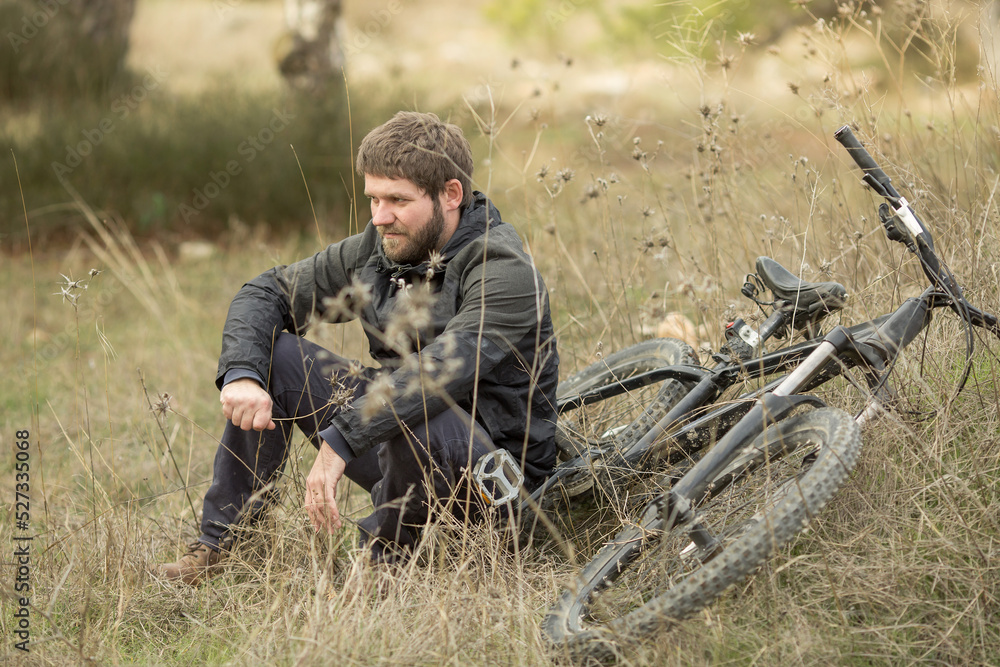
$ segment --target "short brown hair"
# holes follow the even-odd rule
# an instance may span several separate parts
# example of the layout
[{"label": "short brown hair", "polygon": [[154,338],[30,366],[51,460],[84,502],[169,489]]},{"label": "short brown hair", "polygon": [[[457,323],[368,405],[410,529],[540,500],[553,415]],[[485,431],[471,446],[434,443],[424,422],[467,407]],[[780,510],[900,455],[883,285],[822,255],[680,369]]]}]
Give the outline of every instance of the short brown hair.
[{"label": "short brown hair", "polygon": [[459,127],[453,124],[442,122],[436,114],[400,111],[384,124],[373,129],[362,141],[358,151],[356,170],[360,175],[369,174],[386,178],[404,178],[411,181],[432,197],[441,195],[448,180],[459,179],[463,189],[462,208],[466,207],[472,200],[471,174],[474,168],[470,145]]}]

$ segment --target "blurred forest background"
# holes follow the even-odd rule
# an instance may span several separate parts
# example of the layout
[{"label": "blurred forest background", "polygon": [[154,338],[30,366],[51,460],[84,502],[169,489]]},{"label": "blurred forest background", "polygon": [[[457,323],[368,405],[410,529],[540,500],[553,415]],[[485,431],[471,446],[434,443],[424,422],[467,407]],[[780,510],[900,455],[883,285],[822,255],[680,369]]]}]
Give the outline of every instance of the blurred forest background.
[{"label": "blurred forest background", "polygon": [[[974,83],[980,63],[979,9],[969,4],[962,21],[943,28],[934,22],[934,3],[911,1],[880,4],[782,0],[669,3],[528,0],[420,3],[407,0],[367,3],[333,0],[2,0],[0,16],[6,39],[0,54],[0,143],[9,150],[0,164],[0,228],[6,247],[19,247],[25,233],[22,194],[36,242],[69,238],[82,219],[70,189],[103,215],[121,220],[133,233],[169,240],[212,236],[247,225],[283,232],[314,226],[306,185],[323,226],[346,231],[354,192],[351,174],[351,144],[399,107],[437,111],[463,125],[474,138],[516,109],[526,108],[549,129],[542,139],[570,170],[585,167],[574,144],[586,130],[580,122],[587,113],[617,119],[619,143],[632,139],[630,130],[647,124],[684,161],[701,131],[689,117],[727,85],[737,94],[756,96],[750,108],[768,114],[784,112],[800,123],[803,110],[787,86],[830,74],[801,31],[806,26],[852,20],[860,10],[869,22],[884,11],[898,15],[884,24],[909,58],[906,84],[924,78]],[[895,59],[882,63],[871,45],[843,44],[854,62],[875,67],[865,87],[872,96],[892,93]],[[535,128],[513,127],[513,144],[535,145]],[[499,172],[494,162],[490,174],[509,189],[523,174]],[[950,63],[936,57],[941,29],[953,52]],[[16,182],[12,155],[21,173]]]}]

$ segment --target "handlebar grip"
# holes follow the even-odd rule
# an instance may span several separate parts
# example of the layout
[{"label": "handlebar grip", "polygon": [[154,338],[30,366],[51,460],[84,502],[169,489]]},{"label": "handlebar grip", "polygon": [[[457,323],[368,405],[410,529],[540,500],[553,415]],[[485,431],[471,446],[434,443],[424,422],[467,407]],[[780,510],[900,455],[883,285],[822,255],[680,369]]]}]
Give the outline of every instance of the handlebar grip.
[{"label": "handlebar grip", "polygon": [[892,196],[898,198],[898,194],[891,185],[891,180],[887,175],[878,165],[856,137],[849,126],[845,125],[835,132],[834,137],[839,142],[847,149],[849,154],[860,168],[869,176],[879,183]]}]

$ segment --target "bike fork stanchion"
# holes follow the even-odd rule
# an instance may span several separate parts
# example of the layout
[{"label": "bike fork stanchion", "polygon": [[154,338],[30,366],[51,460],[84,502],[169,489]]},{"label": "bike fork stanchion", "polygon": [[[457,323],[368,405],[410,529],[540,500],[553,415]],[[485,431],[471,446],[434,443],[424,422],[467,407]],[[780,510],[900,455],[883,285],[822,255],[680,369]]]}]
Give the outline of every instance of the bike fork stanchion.
[{"label": "bike fork stanchion", "polygon": [[798,405],[804,402],[814,403],[819,400],[812,397],[794,395],[839,355],[852,351],[855,345],[853,338],[845,327],[837,327],[825,337],[823,342],[771,392],[763,396],[745,417],[740,420],[669,492],[669,501],[664,509],[665,531],[678,524],[691,524],[690,536],[695,544],[711,552],[718,540],[699,522],[695,505],[706,493],[711,480],[715,480],[737,452],[748,444],[770,424],[782,418]]}]

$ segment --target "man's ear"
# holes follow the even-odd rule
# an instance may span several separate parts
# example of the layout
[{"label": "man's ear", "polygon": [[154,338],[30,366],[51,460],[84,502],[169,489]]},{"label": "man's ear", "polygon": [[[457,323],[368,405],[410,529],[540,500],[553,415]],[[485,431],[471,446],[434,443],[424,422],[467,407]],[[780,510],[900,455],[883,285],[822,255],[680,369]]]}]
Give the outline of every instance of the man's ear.
[{"label": "man's ear", "polygon": [[444,211],[449,211],[459,209],[463,201],[464,191],[461,182],[457,179],[451,179],[445,183],[443,194],[443,198],[442,207]]}]

